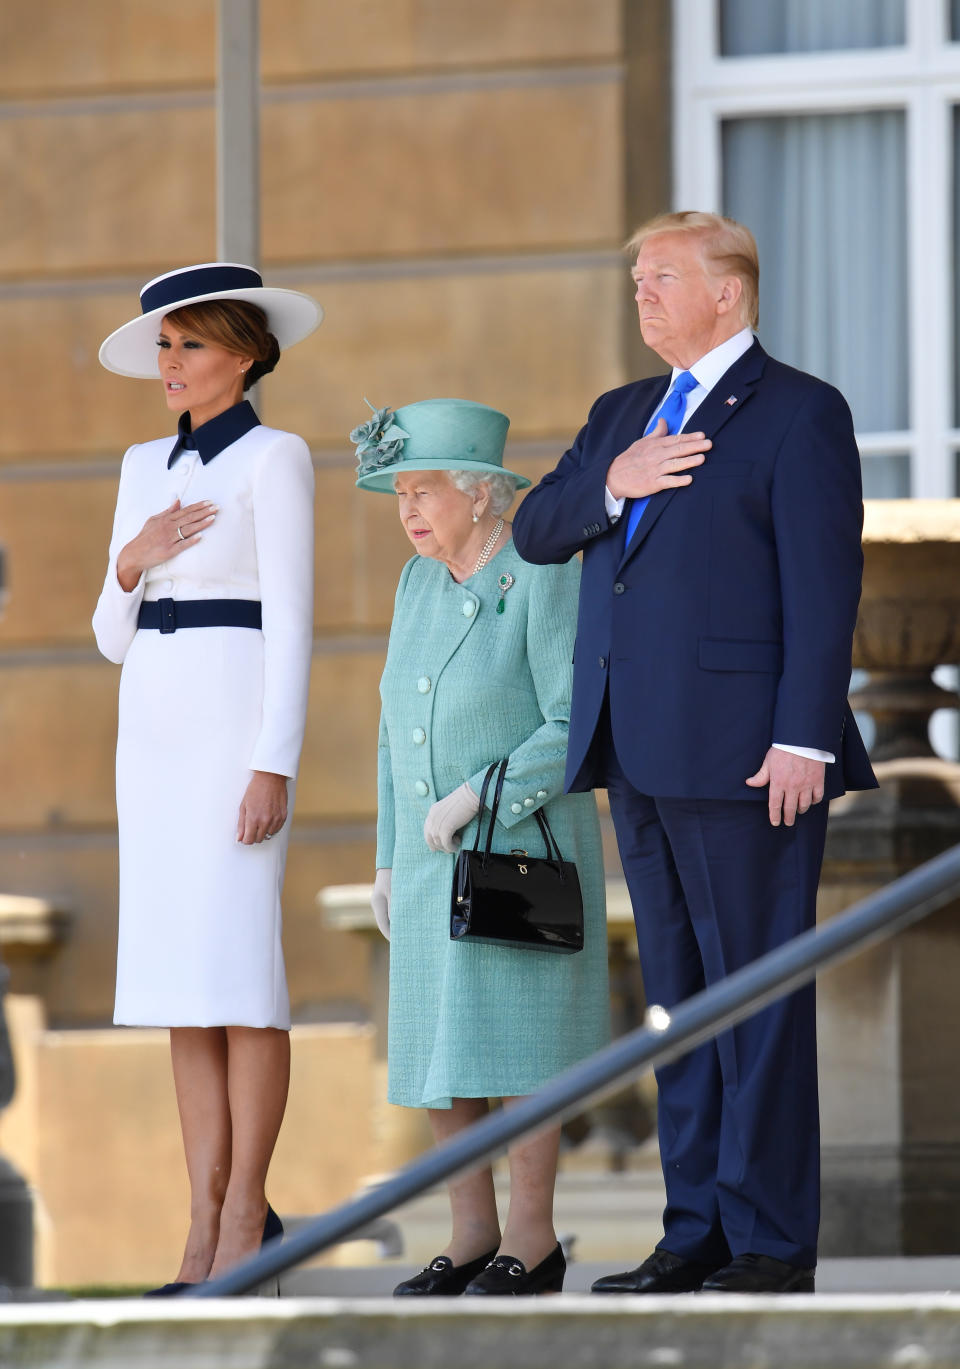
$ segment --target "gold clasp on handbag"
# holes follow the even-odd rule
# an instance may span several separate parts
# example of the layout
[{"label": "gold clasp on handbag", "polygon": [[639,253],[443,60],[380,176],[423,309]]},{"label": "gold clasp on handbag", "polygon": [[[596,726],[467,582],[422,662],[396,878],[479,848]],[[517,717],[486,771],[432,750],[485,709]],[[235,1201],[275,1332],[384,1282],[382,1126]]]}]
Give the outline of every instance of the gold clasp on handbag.
[{"label": "gold clasp on handbag", "polygon": [[[528,857],[528,851],[519,848],[512,848],[510,853],[515,856]],[[528,873],[527,866],[523,864],[519,864],[518,869],[521,874],[525,875]]]}]

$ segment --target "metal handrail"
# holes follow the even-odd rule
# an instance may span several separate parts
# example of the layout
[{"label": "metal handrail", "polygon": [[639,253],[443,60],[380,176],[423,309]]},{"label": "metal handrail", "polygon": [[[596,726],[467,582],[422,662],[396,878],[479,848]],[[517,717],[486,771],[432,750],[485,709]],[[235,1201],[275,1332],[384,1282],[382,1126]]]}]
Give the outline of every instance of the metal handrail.
[{"label": "metal handrail", "polygon": [[366,1223],[402,1205],[439,1184],[492,1158],[519,1137],[582,1110],[584,1105],[618,1088],[633,1074],[669,1062],[815,977],[818,971],[914,923],[952,900],[960,890],[960,849],[958,845],[913,870],[831,920],[804,933],[675,1007],[671,1012],[648,1013],[648,1025],[635,1030],[552,1079],[545,1087],[509,1108],[496,1111],[419,1158],[377,1186],[309,1222],[281,1242],[274,1242],[221,1277],[185,1290],[183,1297],[207,1298],[242,1294],[345,1239]]}]

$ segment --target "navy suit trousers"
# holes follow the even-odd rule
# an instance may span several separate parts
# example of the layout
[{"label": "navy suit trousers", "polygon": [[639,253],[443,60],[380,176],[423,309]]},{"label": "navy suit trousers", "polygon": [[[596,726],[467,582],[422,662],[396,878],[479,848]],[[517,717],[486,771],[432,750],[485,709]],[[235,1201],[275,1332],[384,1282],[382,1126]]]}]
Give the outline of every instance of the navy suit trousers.
[{"label": "navy suit trousers", "polygon": [[[763,1254],[806,1268],[815,1266],[819,1213],[819,1125],[816,1056],[815,988],[809,984],[657,1072],[659,1141],[667,1196],[662,1247],[679,1256],[719,1266],[743,1252]],[[668,1009],[812,926],[826,833],[827,802],[815,805],[792,826],[771,827],[765,801],[662,799],[635,791],[619,765],[606,704],[593,745],[599,748],[625,876],[632,902],[647,1002]]]}]

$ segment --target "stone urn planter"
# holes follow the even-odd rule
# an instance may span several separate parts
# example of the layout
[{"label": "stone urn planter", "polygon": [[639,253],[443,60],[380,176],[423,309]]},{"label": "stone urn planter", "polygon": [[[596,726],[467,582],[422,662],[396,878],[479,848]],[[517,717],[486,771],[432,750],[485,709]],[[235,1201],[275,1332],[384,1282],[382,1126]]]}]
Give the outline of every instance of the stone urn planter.
[{"label": "stone urn planter", "polygon": [[853,666],[870,671],[870,681],[852,696],[853,707],[870,713],[878,729],[871,755],[875,761],[934,755],[928,737],[929,716],[935,709],[958,706],[957,696],[934,683],[930,673],[939,664],[960,662],[960,500],[873,500],[865,503],[863,591],[853,650]]}]

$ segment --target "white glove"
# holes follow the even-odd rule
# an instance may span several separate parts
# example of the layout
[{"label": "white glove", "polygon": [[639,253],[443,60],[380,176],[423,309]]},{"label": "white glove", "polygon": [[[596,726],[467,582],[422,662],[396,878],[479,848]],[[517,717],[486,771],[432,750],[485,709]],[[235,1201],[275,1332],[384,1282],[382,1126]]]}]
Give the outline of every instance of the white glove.
[{"label": "white glove", "polygon": [[424,837],[429,848],[433,851],[456,852],[460,845],[459,833],[479,811],[481,801],[465,781],[461,786],[446,797],[435,802],[428,812],[424,826]]},{"label": "white glove", "polygon": [[390,941],[390,905],[392,872],[391,868],[381,868],[376,871],[375,881],[371,895],[370,902],[378,928],[386,940]]}]

